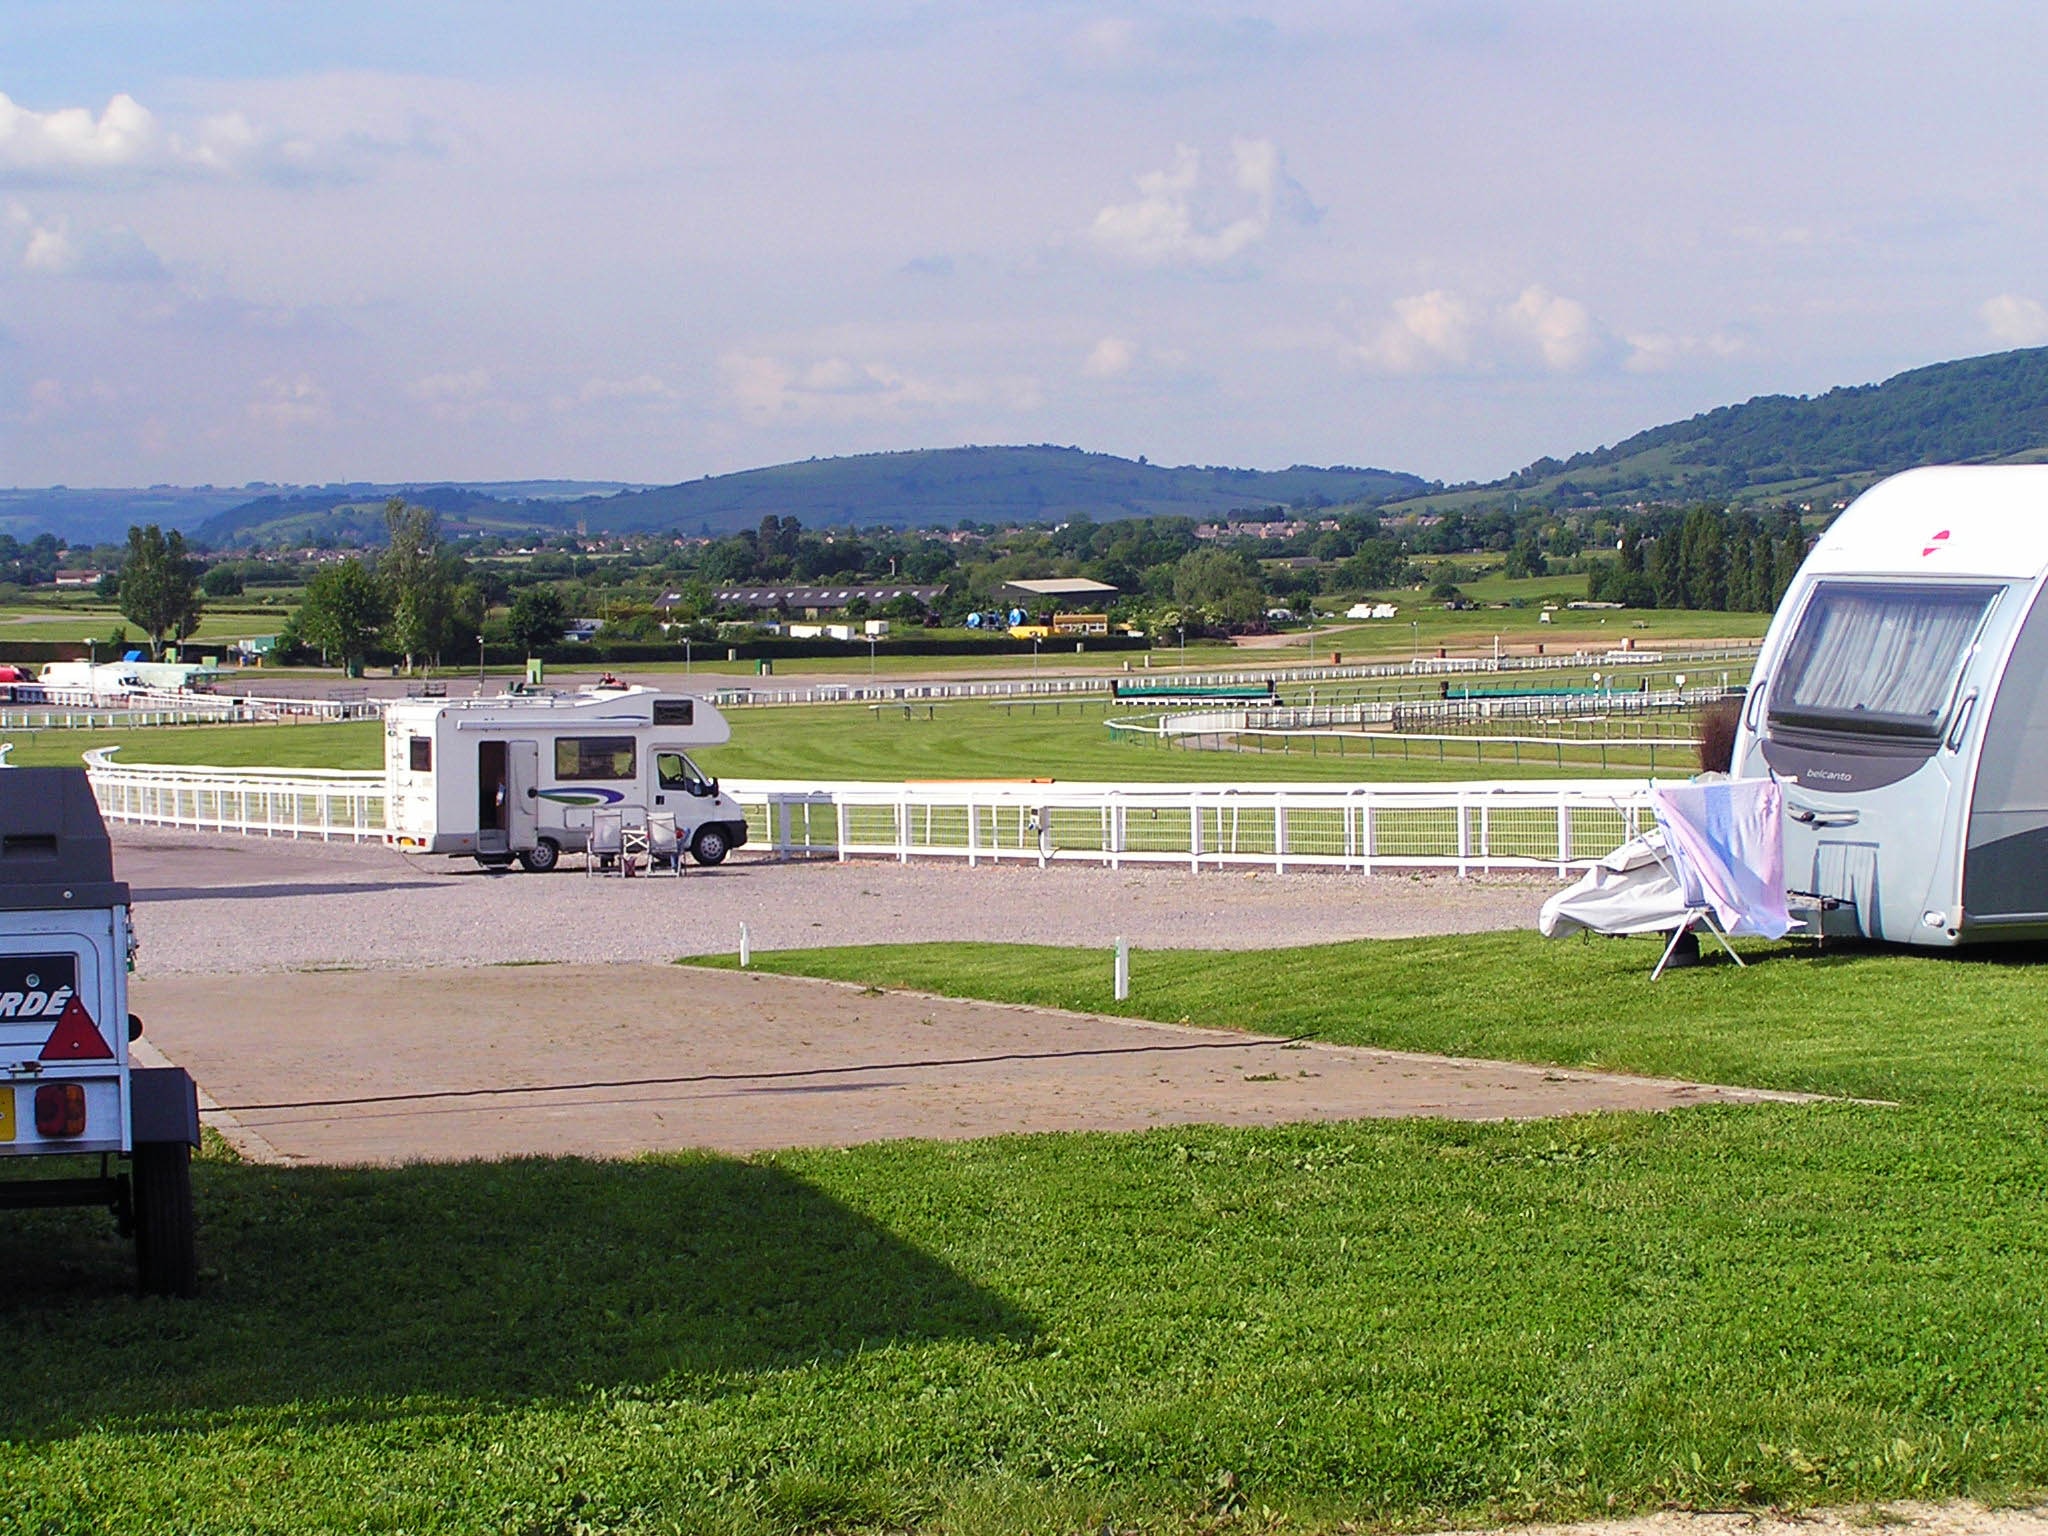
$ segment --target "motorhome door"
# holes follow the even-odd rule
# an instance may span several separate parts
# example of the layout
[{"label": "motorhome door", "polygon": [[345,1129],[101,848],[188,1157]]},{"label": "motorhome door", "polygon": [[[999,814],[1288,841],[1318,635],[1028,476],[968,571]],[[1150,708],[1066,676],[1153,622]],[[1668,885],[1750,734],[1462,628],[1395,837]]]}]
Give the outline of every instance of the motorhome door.
[{"label": "motorhome door", "polygon": [[476,815],[477,833],[476,851],[481,854],[510,854],[510,780],[507,743],[498,739],[478,742],[478,795]]},{"label": "motorhome door", "polygon": [[537,839],[538,744],[534,741],[485,740],[478,743],[478,854],[508,854],[533,848]]},{"label": "motorhome door", "polygon": [[539,743],[534,740],[517,740],[506,743],[509,778],[509,846],[514,852],[528,850],[537,845],[539,813],[538,784]]}]

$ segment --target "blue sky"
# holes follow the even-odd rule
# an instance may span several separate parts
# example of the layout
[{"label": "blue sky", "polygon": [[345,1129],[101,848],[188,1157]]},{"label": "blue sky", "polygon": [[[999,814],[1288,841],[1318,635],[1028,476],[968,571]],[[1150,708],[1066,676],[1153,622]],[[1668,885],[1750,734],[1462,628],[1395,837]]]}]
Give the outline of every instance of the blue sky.
[{"label": "blue sky", "polygon": [[1451,480],[1486,477],[1759,392],[1811,392],[1953,357],[2048,342],[2042,11],[2018,6],[1487,4],[1058,5],[276,4],[9,0],[0,37],[0,485],[588,476],[666,482],[795,458],[955,443],[1060,442],[1166,462],[1378,464]]}]

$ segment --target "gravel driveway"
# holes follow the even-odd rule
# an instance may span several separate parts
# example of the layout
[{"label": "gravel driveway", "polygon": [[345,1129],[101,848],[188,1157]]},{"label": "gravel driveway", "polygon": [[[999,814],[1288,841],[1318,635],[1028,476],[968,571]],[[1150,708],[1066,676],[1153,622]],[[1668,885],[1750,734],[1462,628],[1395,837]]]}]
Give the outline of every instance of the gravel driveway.
[{"label": "gravel driveway", "polygon": [[1116,870],[1076,864],[978,866],[932,861],[786,863],[740,854],[721,866],[671,878],[585,879],[574,858],[550,876],[485,872],[471,861],[406,856],[383,848],[118,828],[115,832],[117,871],[136,893],[140,975],[225,974],[336,965],[364,967],[468,966],[518,962],[666,961],[685,955],[734,952],[743,922],[756,949],[940,940],[1018,941],[1108,950],[1120,934],[1138,948],[1250,948],[1533,926],[1540,902],[1558,885],[1541,877],[1464,880],[1441,874],[1363,877],[1344,873],[1191,872],[1166,865]]}]

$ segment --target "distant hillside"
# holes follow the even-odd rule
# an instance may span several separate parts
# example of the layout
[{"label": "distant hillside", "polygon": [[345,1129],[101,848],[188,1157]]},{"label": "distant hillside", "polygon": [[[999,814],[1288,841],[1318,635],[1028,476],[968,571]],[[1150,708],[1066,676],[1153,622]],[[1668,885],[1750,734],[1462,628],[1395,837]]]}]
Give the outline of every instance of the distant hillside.
[{"label": "distant hillside", "polygon": [[595,528],[722,534],[757,525],[765,514],[794,515],[808,527],[843,525],[910,527],[975,522],[1058,522],[1084,516],[1099,520],[1168,514],[1210,519],[1233,510],[1275,505],[1312,507],[1381,501],[1427,488],[1419,477],[1376,469],[1296,467],[1273,472],[1213,467],[1165,467],[1072,448],[1040,447],[971,447],[820,459],[720,476],[578,504],[575,511]]},{"label": "distant hillside", "polygon": [[48,531],[68,543],[81,545],[124,541],[129,526],[154,524],[190,530],[249,497],[251,490],[158,486],[145,489],[76,489],[63,487],[0,489],[0,531],[24,541]]},{"label": "distant hillside", "polygon": [[382,501],[393,491],[437,511],[449,532],[587,529],[591,533],[682,531],[718,535],[756,526],[765,515],[794,516],[807,526],[929,526],[969,519],[980,522],[1062,521],[1085,515],[1100,520],[1162,513],[1211,518],[1239,508],[1375,503],[1428,488],[1418,477],[1381,470],[1300,466],[1273,472],[1219,468],[1165,468],[1070,448],[996,447],[904,452],[812,460],[653,488],[571,498],[518,495],[521,486],[336,487],[271,494],[244,501],[197,527],[195,537],[214,545],[372,540],[382,534]]},{"label": "distant hillside", "polygon": [[1459,488],[1428,500],[1447,503],[1500,500],[1505,493],[1531,498],[1674,501],[1704,497],[1739,498],[1836,490],[1849,493],[1884,475],[1917,465],[2026,459],[2048,455],[2048,347],[1971,358],[1914,369],[1877,384],[1836,388],[1816,397],[1764,396],[1641,432],[1610,446],[1559,460],[1547,457],[1491,485]]}]

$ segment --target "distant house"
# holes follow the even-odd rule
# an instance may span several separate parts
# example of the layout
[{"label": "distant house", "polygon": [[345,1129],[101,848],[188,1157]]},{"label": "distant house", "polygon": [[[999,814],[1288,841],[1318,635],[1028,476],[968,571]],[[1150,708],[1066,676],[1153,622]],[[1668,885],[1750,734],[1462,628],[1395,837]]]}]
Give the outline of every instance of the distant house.
[{"label": "distant house", "polygon": [[[928,609],[944,594],[943,585],[883,584],[725,587],[713,591],[713,602],[720,607],[746,607],[757,611],[801,613],[813,618],[840,611],[858,599],[875,608],[901,597],[909,596]],[[683,601],[682,595],[670,593],[661,597],[659,606],[670,609]]]},{"label": "distant house", "polygon": [[95,586],[104,577],[104,572],[96,569],[60,569],[55,572],[54,581],[55,585],[62,588],[82,588]]},{"label": "distant house", "polygon": [[1003,584],[998,593],[1003,600],[1028,607],[1059,607],[1064,605],[1094,607],[1102,607],[1119,595],[1119,589],[1113,585],[1084,578],[1050,578],[1012,581]]}]

